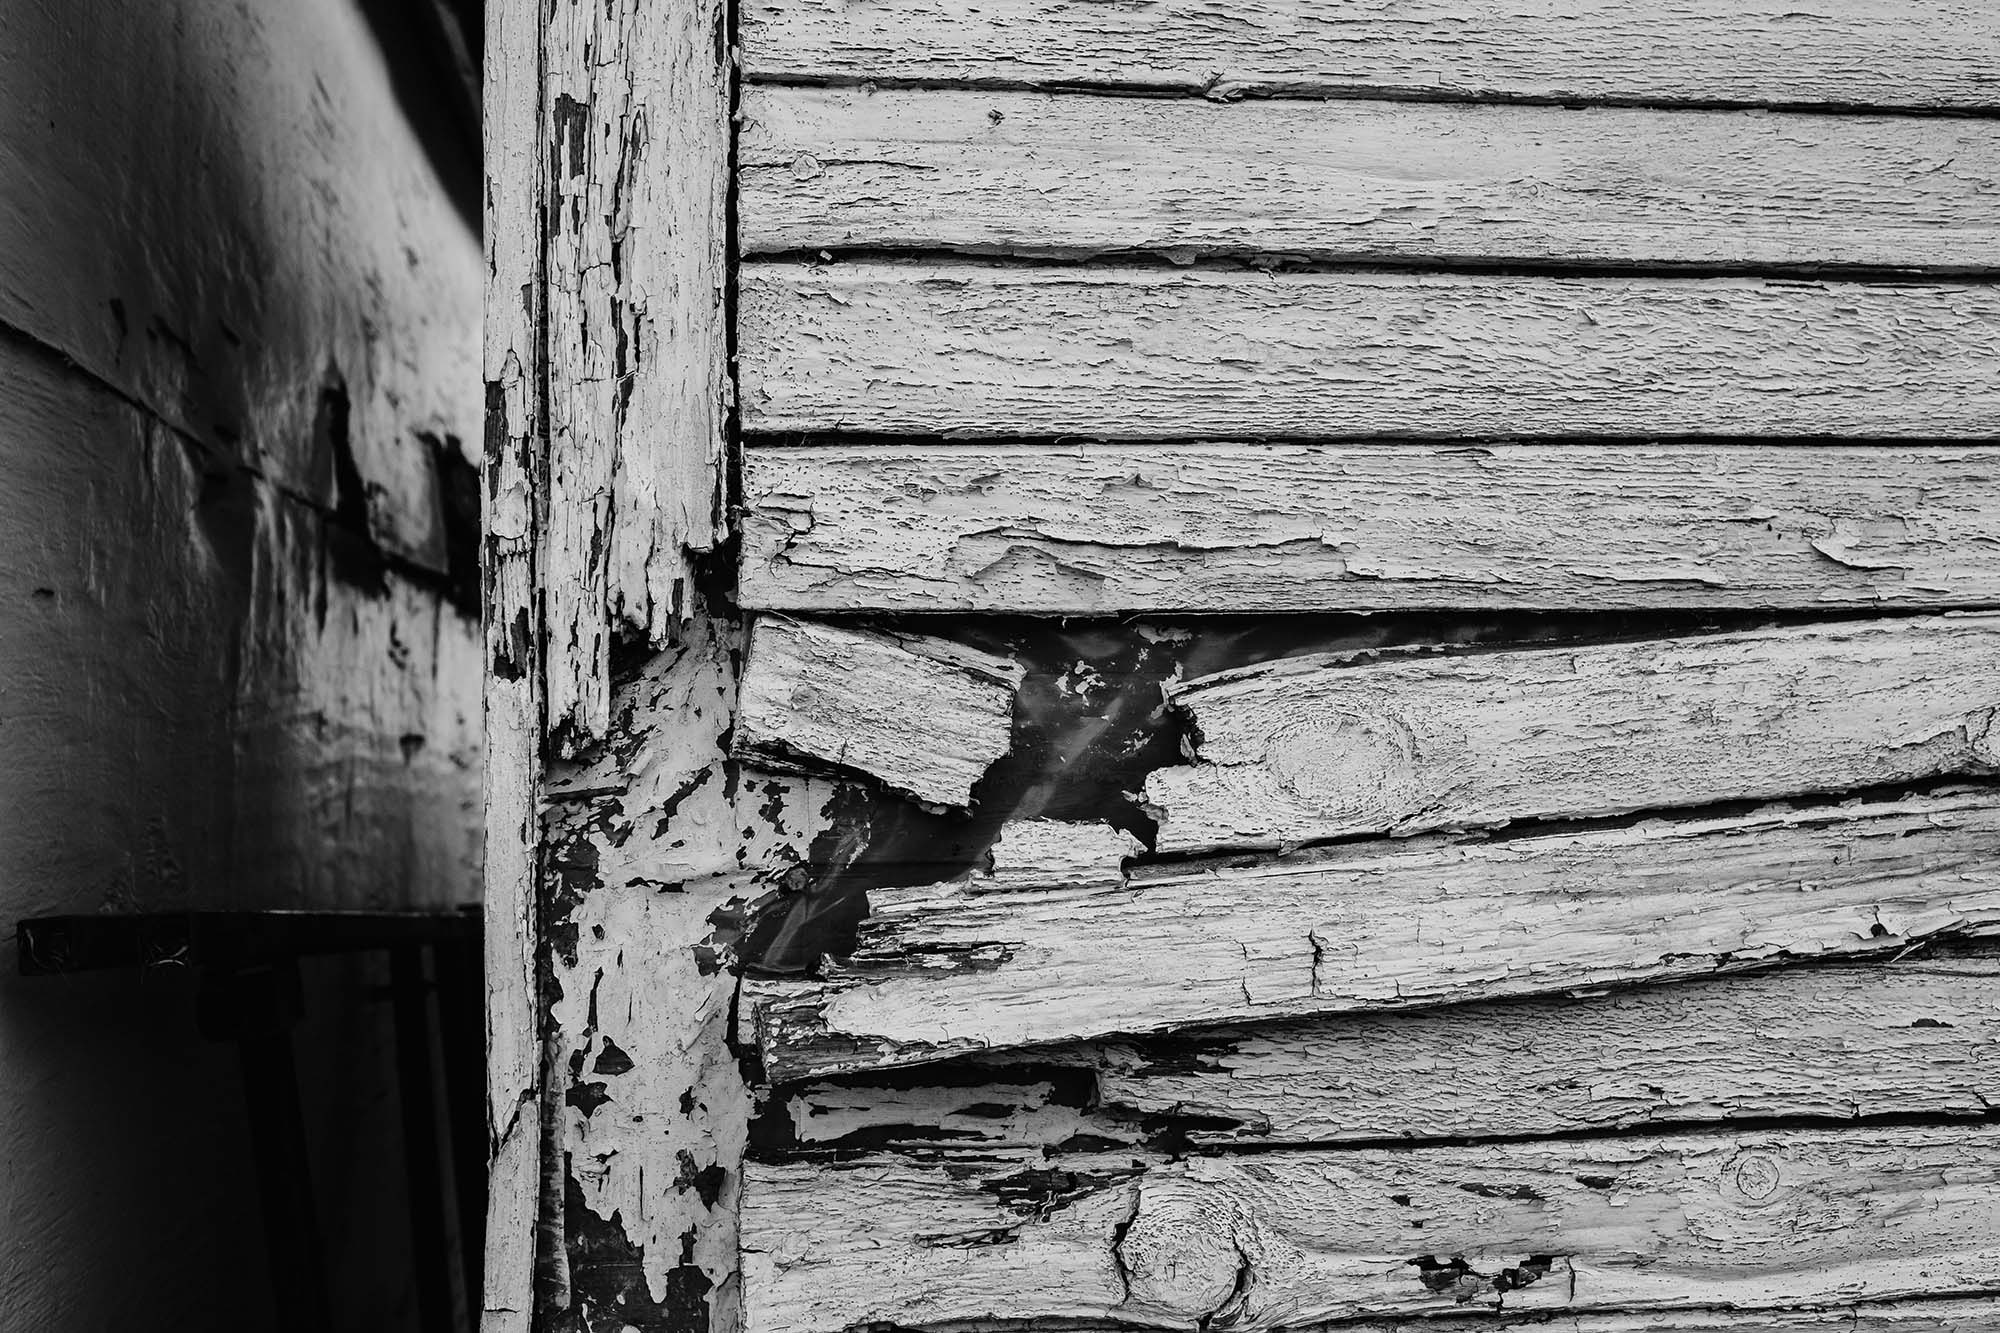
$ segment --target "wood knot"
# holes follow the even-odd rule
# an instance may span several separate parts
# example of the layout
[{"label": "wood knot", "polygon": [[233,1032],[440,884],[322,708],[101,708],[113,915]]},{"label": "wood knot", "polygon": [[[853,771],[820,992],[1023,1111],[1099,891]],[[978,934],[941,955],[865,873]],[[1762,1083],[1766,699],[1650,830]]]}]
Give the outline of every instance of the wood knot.
[{"label": "wood knot", "polygon": [[1423,795],[1417,772],[1418,744],[1412,729],[1399,718],[1385,715],[1325,713],[1273,737],[1267,745],[1267,765],[1284,790],[1328,816],[1368,828],[1387,828],[1422,807]]},{"label": "wood knot", "polygon": [[1244,1257],[1235,1240],[1232,1211],[1226,1198],[1187,1182],[1168,1182],[1142,1187],[1137,1212],[1115,1247],[1126,1284],[1128,1305],[1196,1324],[1222,1308],[1237,1292]]},{"label": "wood knot", "polygon": [[1731,1165],[1729,1174],[1737,1192],[1749,1202],[1764,1203],[1777,1193],[1782,1182],[1782,1173],[1778,1161],[1772,1156],[1762,1153],[1751,1153],[1737,1158]]}]

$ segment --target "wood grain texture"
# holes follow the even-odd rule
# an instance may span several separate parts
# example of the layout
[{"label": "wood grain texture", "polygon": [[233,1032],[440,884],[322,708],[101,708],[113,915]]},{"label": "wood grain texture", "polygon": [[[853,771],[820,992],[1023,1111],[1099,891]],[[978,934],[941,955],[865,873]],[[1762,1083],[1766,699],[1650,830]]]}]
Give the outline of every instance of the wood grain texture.
[{"label": "wood grain texture", "polygon": [[1877,1127],[1474,1145],[1466,1147],[1199,1157],[1180,1162],[1116,1152],[1049,1163],[1039,1154],[750,1166],[745,1192],[744,1266],[746,1329],[807,1333],[879,1321],[906,1327],[984,1320],[1114,1320],[1146,1328],[1264,1330],[1342,1319],[1494,1310],[1524,1312],[1820,1305],[2000,1289],[2000,1131]]},{"label": "wood grain texture", "polygon": [[1014,695],[1025,669],[1007,659],[928,636],[883,634],[765,616],[756,621],[751,637],[734,739],[735,752],[781,768],[857,771],[928,803],[959,808],[971,804],[974,784],[1009,747]]},{"label": "wood grain texture", "polygon": [[553,6],[544,39],[541,114],[550,158],[544,204],[549,456],[547,533],[542,548],[549,646],[545,665],[550,735],[566,748],[599,734],[608,723],[608,652],[621,626],[663,646],[692,615],[693,564],[723,538],[724,425],[728,399],[725,302],[731,86],[719,33],[725,23],[722,0],[684,0],[670,6],[617,0],[607,4]]},{"label": "wood grain texture", "polygon": [[1331,7],[1308,0],[1264,0],[1227,6],[1210,0],[1166,0],[1141,7],[1078,5],[1057,0],[999,0],[970,9],[948,9],[911,0],[762,0],[743,9],[744,72],[753,79],[1136,87],[1226,98],[1244,95],[1554,97],[1563,99],[1988,108],[2000,103],[1991,52],[2000,41],[2000,19],[1980,0],[1677,0],[1640,7],[1613,0],[1414,0]]},{"label": "wood grain texture", "polygon": [[766,446],[745,450],[741,597],[751,606],[814,611],[896,610],[1102,614],[1126,611],[1355,611],[1418,608],[1590,609],[1989,605],[2000,601],[2000,519],[1986,499],[2000,479],[2000,450],[1980,447],[1690,445],[1149,445]]},{"label": "wood grain texture", "polygon": [[1465,1002],[1697,975],[1800,958],[1894,951],[1936,934],[1988,934],[2000,929],[2000,813],[1988,790],[1527,836],[1497,841],[1440,838],[1355,843],[1288,860],[1162,866],[1135,872],[1128,887],[978,895],[959,885],[876,891],[851,962],[827,982],[755,982],[744,987],[766,1071],[772,1080],[922,1061],[971,1051],[1235,1021]]},{"label": "wood grain texture", "polygon": [[957,1061],[915,1087],[910,1071],[786,1085],[770,1101],[789,1150],[1063,1149],[1076,1143],[1270,1147],[1381,1143],[1400,1139],[1519,1138],[1796,1117],[1982,1116],[2000,1106],[2000,955],[1788,968],[1614,991],[1375,1014],[1354,1014],[1004,1052]]},{"label": "wood grain texture", "polygon": [[1197,1143],[1304,1143],[1417,1137],[1552,1135],[1653,1124],[1797,1116],[1875,1116],[1902,1113],[1984,1113],[2000,1107],[2000,958],[1781,969],[1589,996],[1298,1021],[1093,1048],[1100,1105],[1119,1113],[1197,1115],[1211,1122],[1188,1131]]},{"label": "wood grain texture", "polygon": [[2000,616],[1956,615],[1898,620],[1847,621],[1659,641],[1357,661],[1340,655],[1298,658],[1168,685],[1168,698],[1186,715],[1193,740],[1191,764],[1157,769],[1146,779],[1146,799],[1160,819],[1156,850],[1181,852],[1231,846],[1273,847],[1351,835],[1499,825],[1515,819],[1606,816],[1637,810],[1850,789],[2000,771]]},{"label": "wood grain texture", "polygon": [[1268,273],[869,262],[822,267],[748,262],[739,273],[740,409],[745,430],[1198,439],[1217,435],[1261,438],[1678,435],[1984,439],[2000,411],[2000,383],[1986,370],[2000,354],[2000,288],[1712,279],[1502,277],[1456,274]]},{"label": "wood grain texture", "polygon": [[528,1333],[533,1320],[536,1227],[542,1190],[541,1012],[538,974],[543,676],[536,547],[540,523],[536,501],[544,486],[541,228],[538,212],[544,141],[539,129],[541,12],[538,0],[496,0],[485,8],[483,111],[487,132],[484,242],[487,276],[482,363],[486,403],[481,484],[482,673],[485,756],[482,774],[484,841],[482,910],[488,1184],[479,1333]]},{"label": "wood grain texture", "polygon": [[1265,101],[1228,105],[1190,99],[1071,97],[1035,93],[764,88],[746,92],[737,181],[743,254],[862,248],[1078,257],[1138,250],[1182,258],[1270,253],[1322,261],[1453,261],[1621,265],[1840,265],[1979,271],[2000,262],[2000,227],[1990,200],[2000,188],[2000,126],[1989,120],[1362,102]]}]

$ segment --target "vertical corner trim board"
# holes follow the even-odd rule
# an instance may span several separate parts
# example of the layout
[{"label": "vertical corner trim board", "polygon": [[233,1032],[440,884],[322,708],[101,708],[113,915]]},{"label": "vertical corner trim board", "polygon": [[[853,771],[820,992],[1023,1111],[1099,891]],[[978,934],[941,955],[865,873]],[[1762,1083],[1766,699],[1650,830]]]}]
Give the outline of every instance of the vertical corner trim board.
[{"label": "vertical corner trim board", "polygon": [[1296,658],[1168,685],[1169,699],[1188,717],[1193,763],[1154,770],[1145,797],[1161,821],[1156,851],[1182,852],[1234,846],[1268,848],[1354,835],[1502,825],[1516,819],[1608,816],[1646,809],[1829,792],[2000,770],[2000,615],[1970,615],[1838,622],[1643,642],[1356,661],[1337,657]]},{"label": "vertical corner trim board", "polygon": [[976,783],[1009,748],[1015,693],[1025,669],[1008,659],[929,636],[888,634],[765,616],[754,621],[734,739],[735,752],[771,767],[856,771],[929,804],[962,808],[971,804]]},{"label": "vertical corner trim board", "polygon": [[1621,0],[1524,0],[1470,6],[1461,0],[1402,0],[1394,5],[1321,4],[1315,0],[1162,0],[1142,6],[1079,5],[1061,0],[986,0],[975,8],[942,7],[924,0],[760,0],[742,10],[743,65],[749,79],[1027,86],[1086,85],[1209,96],[1422,96],[1973,109],[2000,106],[2000,82],[1990,55],[2000,43],[2000,16],[1983,0],[1737,0],[1726,3],[1629,4]]},{"label": "vertical corner trim board", "polygon": [[961,885],[875,891],[856,954],[826,982],[751,982],[743,992],[771,1081],[932,1060],[977,1051],[1200,1025],[1459,1003],[1707,974],[1809,958],[1894,952],[1931,937],[2000,932],[2000,809],[1985,788],[1923,796],[1488,839],[1436,837],[1351,843],[1285,859],[1164,865],[1136,870],[1127,886],[982,895]]},{"label": "vertical corner trim board", "polygon": [[946,444],[758,446],[745,450],[740,595],[748,606],[805,611],[970,611],[1051,615],[1157,611],[1259,612],[1485,608],[1590,610],[2000,605],[2000,447],[1970,446],[1703,444],[1537,445],[1404,442],[1351,445],[1165,444],[1094,445]]},{"label": "vertical corner trim board", "polygon": [[2000,286],[1710,278],[1500,276],[1463,273],[1243,271],[876,261],[822,265],[749,261],[739,268],[740,419],[744,431],[1139,439],[1764,436],[1987,440],[2000,413]]},{"label": "vertical corner trim board", "polygon": [[908,1327],[1040,1319],[1108,1322],[1164,1330],[1300,1328],[1331,1320],[1472,1312],[1541,1313],[1721,1306],[1752,1309],[2000,1291],[2000,1130],[1878,1128],[1753,1131],[1334,1152],[1283,1151],[1170,1161],[1146,1151],[1047,1159],[1038,1152],[751,1165],[745,1187],[744,1272],[748,1333],[828,1333],[878,1322]]},{"label": "vertical corner trim board", "polygon": [[687,0],[663,7],[632,0],[550,6],[543,51],[542,129],[547,145],[545,262],[548,381],[548,508],[544,541],[549,732],[569,749],[603,733],[608,721],[609,651],[621,631],[660,647],[694,612],[694,566],[724,535],[724,433],[728,408],[726,293],[731,85],[720,37],[726,14],[721,0]]},{"label": "vertical corner trim board", "polygon": [[1990,203],[2000,184],[2000,128],[1991,119],[1773,115],[1765,113],[1384,102],[1261,101],[1227,105],[1192,99],[1084,97],[1012,92],[754,88],[746,91],[738,163],[741,250],[748,255],[850,248],[1078,256],[1148,250],[1177,256],[1272,254],[1324,262],[1436,261],[1621,265],[1831,265],[1957,272],[1991,271],[2000,259],[2000,221]]}]

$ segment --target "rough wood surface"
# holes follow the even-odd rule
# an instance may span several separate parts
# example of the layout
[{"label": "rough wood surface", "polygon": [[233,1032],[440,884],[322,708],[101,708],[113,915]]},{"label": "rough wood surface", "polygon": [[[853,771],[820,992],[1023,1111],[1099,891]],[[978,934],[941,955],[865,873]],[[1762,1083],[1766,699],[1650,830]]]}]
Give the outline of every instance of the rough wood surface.
[{"label": "rough wood surface", "polygon": [[930,1163],[903,1159],[751,1166],[745,1192],[744,1265],[746,1327],[753,1333],[814,1333],[879,1321],[906,1327],[980,1320],[1112,1320],[1161,1330],[1297,1328],[1325,1320],[1493,1309],[1524,1312],[1716,1306],[1762,1308],[2000,1291],[2000,1131],[1873,1127],[1475,1145],[1469,1147],[1269,1153],[1170,1162],[1131,1152],[1047,1161],[1039,1154],[996,1154]]},{"label": "rough wood surface", "polygon": [[751,79],[1134,87],[1226,98],[1247,94],[1321,96],[1472,96],[1797,105],[1988,108],[2000,103],[1991,52],[2000,42],[2000,17],[1978,0],[1686,0],[1637,7],[1620,0],[1411,0],[1333,7],[1307,0],[1268,0],[1226,5],[1209,0],[1166,0],[1141,7],[1066,4],[1063,0],[993,0],[974,9],[941,7],[918,0],[764,0],[743,10],[744,68]]},{"label": "rough wood surface", "polygon": [[857,771],[928,803],[959,807],[971,804],[973,788],[992,762],[1008,752],[1015,691],[1024,669],[1005,658],[927,636],[885,634],[763,616],[752,632],[734,741],[736,752],[770,765]]},{"label": "rough wood surface", "polygon": [[1008,1052],[956,1062],[914,1087],[911,1072],[789,1085],[775,1093],[769,1110],[791,1150],[1061,1148],[1078,1143],[1296,1146],[1451,1138],[1528,1138],[1645,1127],[1798,1117],[1833,1119],[1911,1114],[1981,1116],[2000,1108],[2000,955],[1781,969],[1583,995],[1329,1017]]},{"label": "rough wood surface", "polygon": [[1903,962],[1892,966],[1782,969],[1590,996],[1301,1021],[1110,1046],[1093,1053],[1102,1105],[1131,1113],[1197,1115],[1236,1123],[1189,1130],[1196,1143],[1297,1143],[1368,1139],[1559,1134],[1658,1123],[1797,1116],[1873,1116],[1903,1113],[1985,1113],[2000,1107],[2000,958]]},{"label": "rough wood surface", "polygon": [[1290,446],[1201,445],[768,446],[745,451],[741,596],[749,606],[821,611],[890,610],[1100,614],[1134,610],[1260,612],[1492,607],[1565,609],[1962,605],[2000,603],[2000,520],[1986,498],[2000,479],[2000,449],[1869,446],[1422,445]]},{"label": "rough wood surface", "polygon": [[2000,185],[2000,127],[1989,120],[1362,102],[1265,101],[1228,105],[1188,99],[1065,97],[1032,92],[750,89],[737,159],[743,254],[858,248],[1080,256],[1131,251],[1165,252],[1177,258],[1271,253],[1327,261],[1452,261],[1654,265],[1845,265],[1966,271],[1992,268],[2000,257],[2000,225],[1989,202]]},{"label": "rough wood surface", "polygon": [[1896,951],[1930,935],[2000,931],[2000,813],[1987,790],[1958,793],[1487,840],[1438,838],[1348,844],[1292,859],[1165,866],[1135,872],[1128,887],[980,895],[957,885],[876,892],[852,962],[828,981],[746,984],[766,1073],[773,1080],[927,1060],[970,1051],[1243,1020],[1454,1003],[1697,975],[1806,957]]},{"label": "rough wood surface", "polygon": [[544,172],[549,518],[544,542],[549,732],[567,747],[600,733],[608,720],[609,651],[614,637],[626,631],[661,646],[691,614],[693,563],[723,539],[724,427],[728,402],[725,312],[730,85],[721,36],[725,20],[722,0],[683,0],[670,6],[615,0],[607,4],[551,5],[545,35],[541,113],[549,160]]},{"label": "rough wood surface", "polygon": [[1125,865],[1146,850],[1142,842],[1128,833],[1104,823],[1079,823],[1045,819],[1012,820],[1003,826],[989,853],[990,865],[969,875],[968,884],[980,892],[998,892],[1122,885],[1126,882]]},{"label": "rough wood surface", "polygon": [[542,644],[536,564],[539,495],[543,494],[541,225],[538,214],[543,141],[539,126],[541,25],[539,0],[494,0],[485,10],[484,118],[487,129],[484,245],[487,267],[483,360],[485,399],[481,552],[485,759],[483,770],[484,880],[483,908],[488,1164],[481,1333],[528,1333],[533,1317],[536,1225],[541,1194],[542,1098],[537,906],[542,872],[538,811],[542,770]]},{"label": "rough wood surface", "polygon": [[878,431],[895,433],[1197,439],[1219,435],[1285,439],[1349,437],[1760,435],[1986,439],[2000,410],[2000,383],[1986,370],[2000,355],[2000,288],[1743,279],[1576,278],[1384,273],[1266,273],[872,262],[823,267],[747,262],[739,278],[741,424],[752,432]]},{"label": "rough wood surface", "polygon": [[2000,771],[2000,616],[1957,616],[1849,621],[1643,642],[1380,660],[1302,657],[1168,685],[1168,698],[1189,719],[1192,763],[1155,770],[1146,780],[1146,800],[1160,817],[1157,851],[1178,852],[1229,846],[1274,847],[1348,835],[1498,825],[1520,818],[1605,816],[1637,810],[1824,792]]},{"label": "rough wood surface", "polygon": [[742,635],[732,624],[698,614],[677,645],[656,656],[614,692],[610,731],[585,762],[550,766],[544,823],[552,907],[541,925],[550,949],[551,1106],[558,1108],[569,1308],[589,1315],[615,1307],[620,1324],[650,1333],[730,1333],[737,1325],[735,1209],[750,1105],[730,1042],[736,977],[729,964],[729,924],[759,892],[801,862],[825,825],[831,786],[743,770],[727,753]]}]

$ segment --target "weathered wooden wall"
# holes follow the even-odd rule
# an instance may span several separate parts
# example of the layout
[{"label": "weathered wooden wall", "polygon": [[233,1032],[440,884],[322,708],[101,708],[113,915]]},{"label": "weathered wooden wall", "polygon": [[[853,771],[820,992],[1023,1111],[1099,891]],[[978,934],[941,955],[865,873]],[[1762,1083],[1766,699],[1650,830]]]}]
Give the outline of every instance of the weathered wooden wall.
[{"label": "weathered wooden wall", "polygon": [[[1508,0],[1080,6],[1020,0],[946,10],[909,0],[765,0],[656,10],[507,7],[493,295],[490,714],[510,741],[489,793],[503,994],[494,1111],[516,1212],[495,1217],[491,1325],[826,1333],[862,1327],[1456,1328],[1495,1312],[1582,1331],[1974,1327],[1995,1318],[1994,976],[2000,487],[1994,418],[2000,16],[1970,2]],[[668,173],[651,146],[670,107],[689,169]],[[647,363],[598,333],[634,312]],[[606,384],[665,383],[644,410]],[[678,559],[697,598],[657,592]]]},{"label": "weathered wooden wall", "polygon": [[[0,598],[0,922],[47,914],[205,907],[452,907],[478,895],[477,381],[478,238],[398,100],[390,59],[358,4],[119,0],[83,5],[28,0],[7,6],[0,61]],[[237,1077],[229,1052],[195,1035],[193,978],[20,980],[0,984],[0,1146],[9,1170],[0,1277],[9,1327],[263,1327],[270,1317]],[[364,1054],[386,1031],[359,970],[315,969],[314,1005],[355,1005],[302,1037],[324,1201],[331,1213],[396,1212],[393,1087]],[[398,1327],[408,1298],[408,1255],[398,1229],[332,1225],[333,1266],[372,1275],[341,1290],[334,1315],[345,1327]]]}]

